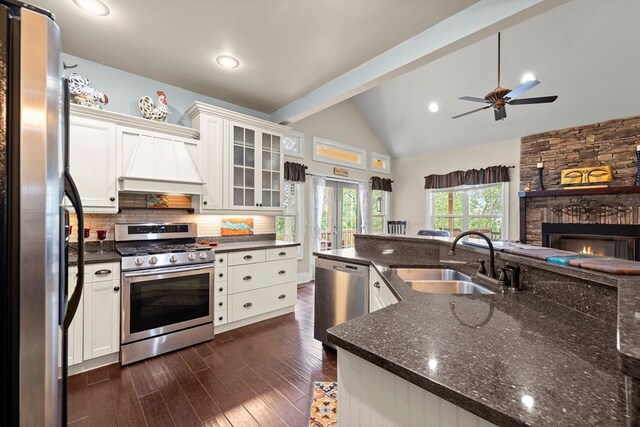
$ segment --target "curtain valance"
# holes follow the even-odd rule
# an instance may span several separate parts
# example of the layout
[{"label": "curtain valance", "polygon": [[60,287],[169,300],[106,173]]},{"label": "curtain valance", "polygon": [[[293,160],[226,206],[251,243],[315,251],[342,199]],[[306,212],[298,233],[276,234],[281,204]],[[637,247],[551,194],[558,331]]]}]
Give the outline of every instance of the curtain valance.
[{"label": "curtain valance", "polygon": [[381,190],[387,192],[392,192],[392,180],[388,178],[383,178],[376,176],[371,177],[372,190]]},{"label": "curtain valance", "polygon": [[465,185],[475,185],[508,182],[509,178],[508,166],[494,166],[490,167],[477,169],[472,169],[465,171],[456,171],[441,175],[431,175],[425,176],[425,189],[435,189],[448,188]]},{"label": "curtain valance", "polygon": [[284,162],[284,181],[305,182],[306,180],[306,170],[308,167],[303,164],[292,162]]}]

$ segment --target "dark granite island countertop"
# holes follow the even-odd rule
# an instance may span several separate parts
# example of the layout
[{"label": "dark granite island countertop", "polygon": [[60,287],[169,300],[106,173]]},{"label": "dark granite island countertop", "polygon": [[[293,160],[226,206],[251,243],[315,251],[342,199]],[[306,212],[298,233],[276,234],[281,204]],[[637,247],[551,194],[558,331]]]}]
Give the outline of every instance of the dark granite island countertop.
[{"label": "dark granite island countertop", "polygon": [[390,265],[425,264],[424,257],[419,257],[349,249],[319,253],[318,256],[350,262],[374,265],[401,302],[329,329],[329,340],[338,346],[462,408],[498,425],[555,426],[628,426],[625,374],[620,371],[616,343],[616,326],[562,306],[528,292],[512,292],[478,296],[426,294],[414,291],[390,269]]}]

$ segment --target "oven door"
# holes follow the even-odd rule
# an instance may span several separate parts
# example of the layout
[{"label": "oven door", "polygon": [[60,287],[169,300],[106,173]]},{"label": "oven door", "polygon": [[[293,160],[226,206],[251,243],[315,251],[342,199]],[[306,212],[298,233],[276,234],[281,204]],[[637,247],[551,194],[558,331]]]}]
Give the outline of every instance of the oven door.
[{"label": "oven door", "polygon": [[213,321],[214,277],[214,267],[210,264],[205,265],[127,272],[122,273],[122,320],[121,343],[129,343],[208,323]]}]

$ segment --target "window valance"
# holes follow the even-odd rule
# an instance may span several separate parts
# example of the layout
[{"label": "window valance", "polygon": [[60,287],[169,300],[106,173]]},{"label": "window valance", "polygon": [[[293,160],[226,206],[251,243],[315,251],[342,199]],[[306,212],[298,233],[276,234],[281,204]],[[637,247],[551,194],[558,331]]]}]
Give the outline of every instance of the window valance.
[{"label": "window valance", "polygon": [[448,188],[466,185],[476,185],[509,182],[509,177],[508,166],[494,166],[490,167],[477,169],[472,169],[465,171],[456,171],[441,175],[431,175],[425,176],[425,189],[435,189]]},{"label": "window valance", "polygon": [[387,192],[392,192],[392,180],[388,178],[383,178],[376,176],[371,177],[372,190],[381,190]]},{"label": "window valance", "polygon": [[302,182],[306,182],[306,170],[308,167],[303,164],[292,162],[284,162],[284,181]]}]

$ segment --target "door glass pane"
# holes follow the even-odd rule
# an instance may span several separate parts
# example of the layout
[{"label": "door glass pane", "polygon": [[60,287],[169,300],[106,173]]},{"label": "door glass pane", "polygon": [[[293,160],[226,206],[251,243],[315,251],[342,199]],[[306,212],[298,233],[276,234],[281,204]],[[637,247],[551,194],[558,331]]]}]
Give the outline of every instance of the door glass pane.
[{"label": "door glass pane", "polygon": [[262,175],[262,188],[265,189],[270,188],[271,186],[271,173],[269,172],[264,172],[263,170]]},{"label": "door glass pane", "polygon": [[254,170],[252,169],[246,169],[245,180],[244,185],[249,188],[253,188],[254,186]]},{"label": "door glass pane", "polygon": [[354,246],[354,235],[357,231],[358,215],[358,194],[357,187],[343,187],[342,192],[342,208],[341,213],[342,218],[341,225],[342,223],[341,244],[341,248],[350,248]]},{"label": "door glass pane", "polygon": [[240,188],[234,188],[234,205],[238,206],[242,206],[243,205],[244,197],[244,190]]},{"label": "door glass pane", "polygon": [[245,145],[248,147],[254,147],[255,145],[255,131],[249,129],[245,129]]},{"label": "door glass pane", "polygon": [[130,333],[135,333],[204,317],[209,316],[209,273],[201,274],[131,283],[130,318]]},{"label": "door glass pane", "polygon": [[280,155],[275,153],[273,153],[271,157],[272,170],[277,171],[281,170],[280,169]]},{"label": "door glass pane", "polygon": [[245,162],[245,166],[250,167],[255,167],[255,153],[254,149],[248,147],[245,151],[245,157],[246,155]]},{"label": "door glass pane", "polygon": [[263,170],[272,170],[271,160],[271,156],[269,152],[263,151],[262,154],[262,166]]},{"label": "door glass pane", "polygon": [[236,126],[234,126],[234,142],[237,143],[242,144],[244,141],[244,129],[240,127]]},{"label": "door glass pane", "polygon": [[262,205],[265,207],[271,207],[271,193],[268,191],[262,191]]},{"label": "door glass pane", "polygon": [[247,189],[246,191],[245,189],[245,206],[254,206],[255,204],[254,191],[252,190]]},{"label": "door glass pane", "polygon": [[272,151],[278,153],[280,152],[280,137],[276,136],[273,136],[272,139]]},{"label": "door glass pane", "polygon": [[276,207],[280,207],[280,192],[278,191],[273,191],[272,194],[271,206]]},{"label": "door glass pane", "polygon": [[244,162],[244,158],[243,149],[241,146],[234,145],[234,165],[242,166]]},{"label": "door glass pane", "polygon": [[321,224],[320,249],[323,250],[335,249],[335,237],[334,233],[335,221],[335,187],[327,185],[323,205],[323,210]]},{"label": "door glass pane", "polygon": [[262,136],[262,146],[263,150],[271,151],[271,135],[267,134],[268,133],[263,133]]},{"label": "door glass pane", "polygon": [[272,174],[271,189],[274,190],[280,190],[280,174],[278,173],[274,173]]},{"label": "door glass pane", "polygon": [[243,169],[240,167],[234,167],[234,186],[237,186],[242,185],[243,181],[244,181],[243,176]]}]

